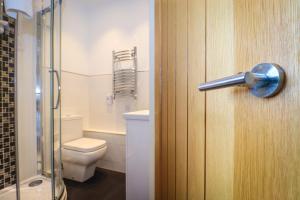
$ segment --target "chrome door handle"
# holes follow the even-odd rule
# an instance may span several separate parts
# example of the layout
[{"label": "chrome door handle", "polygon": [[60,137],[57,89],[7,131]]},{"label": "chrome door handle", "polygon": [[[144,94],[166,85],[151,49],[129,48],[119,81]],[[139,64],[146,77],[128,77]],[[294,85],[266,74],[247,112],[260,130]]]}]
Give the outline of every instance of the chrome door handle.
[{"label": "chrome door handle", "polygon": [[48,72],[53,73],[54,73],[56,77],[58,85],[57,94],[58,92],[58,94],[55,106],[52,106],[52,109],[58,109],[60,101],[61,91],[61,85],[58,72],[57,70],[51,70]]},{"label": "chrome door handle", "polygon": [[240,73],[236,75],[231,76],[205,83],[199,85],[199,91],[204,91],[222,88],[233,86],[244,86],[249,88],[252,94],[258,97],[270,97],[275,95],[283,89],[285,81],[285,72],[282,67],[276,64],[270,63],[262,63],[255,66],[250,72]]}]

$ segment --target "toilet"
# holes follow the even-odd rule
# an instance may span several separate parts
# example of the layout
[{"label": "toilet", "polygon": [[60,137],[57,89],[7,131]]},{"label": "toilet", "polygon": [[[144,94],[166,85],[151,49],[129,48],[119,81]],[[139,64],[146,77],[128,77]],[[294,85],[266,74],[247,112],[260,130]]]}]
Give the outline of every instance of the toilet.
[{"label": "toilet", "polygon": [[83,182],[87,180],[93,176],[96,168],[96,163],[103,157],[105,153],[107,148],[105,140],[95,139],[83,137],[82,124],[82,117],[73,115],[71,116],[66,116],[62,117],[62,151],[63,173],[63,177],[69,179],[74,180],[79,182]]}]

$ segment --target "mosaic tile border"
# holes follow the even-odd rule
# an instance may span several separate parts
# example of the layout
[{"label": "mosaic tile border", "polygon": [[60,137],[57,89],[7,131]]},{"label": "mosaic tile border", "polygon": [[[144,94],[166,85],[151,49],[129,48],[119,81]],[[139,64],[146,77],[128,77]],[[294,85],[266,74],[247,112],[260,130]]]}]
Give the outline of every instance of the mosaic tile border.
[{"label": "mosaic tile border", "polygon": [[4,188],[12,185],[16,183],[16,157],[15,124],[15,24],[16,20],[7,16],[3,16],[3,20],[8,21],[9,23],[9,29],[5,33],[0,35],[0,101],[0,190]]}]

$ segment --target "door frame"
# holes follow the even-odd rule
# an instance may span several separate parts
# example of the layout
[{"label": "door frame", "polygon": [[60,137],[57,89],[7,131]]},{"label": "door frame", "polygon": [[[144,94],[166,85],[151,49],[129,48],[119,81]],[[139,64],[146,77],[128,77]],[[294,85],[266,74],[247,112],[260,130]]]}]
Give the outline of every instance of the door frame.
[{"label": "door frame", "polygon": [[162,161],[161,163],[162,155],[161,151],[162,143],[162,125],[161,127],[162,119],[162,83],[161,85],[162,79],[162,73],[161,75],[162,67],[161,50],[162,40],[161,42],[162,34],[162,0],[152,0],[154,5],[154,31],[155,36],[154,41],[154,78],[153,77],[154,83],[154,102],[155,100],[154,107],[154,120],[155,142],[155,199],[160,200],[162,197],[161,183],[162,185],[161,175]]}]

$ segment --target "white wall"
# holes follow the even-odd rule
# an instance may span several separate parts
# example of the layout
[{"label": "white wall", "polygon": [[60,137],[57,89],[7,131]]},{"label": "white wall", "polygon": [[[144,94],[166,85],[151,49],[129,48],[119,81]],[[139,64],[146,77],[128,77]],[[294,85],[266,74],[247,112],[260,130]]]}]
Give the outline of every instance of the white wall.
[{"label": "white wall", "polygon": [[80,0],[64,0],[62,8],[62,66],[62,70],[84,75],[88,75],[89,71],[89,52],[90,46],[88,42],[89,40],[88,34],[89,32],[89,10],[86,1]]},{"label": "white wall", "polygon": [[[89,0],[88,3],[83,0],[63,0],[62,43],[62,110],[63,114],[73,114],[82,115],[84,119],[84,129],[95,129],[103,131],[125,131],[125,122],[122,113],[136,110],[147,109],[149,104],[149,4],[148,0]],[[138,97],[136,100],[131,97],[117,98],[111,106],[106,101],[107,96],[112,95],[112,50],[131,49],[137,45],[138,53]]]},{"label": "white wall", "polygon": [[20,178],[21,181],[37,174],[37,166],[36,123],[36,110],[35,85],[36,63],[35,32],[35,19],[27,19],[20,15],[18,25],[18,35],[17,62],[17,107],[18,111],[17,121],[18,127],[17,131],[18,137],[18,152]]},{"label": "white wall", "polygon": [[89,82],[89,56],[88,31],[89,26],[88,21],[88,9],[84,0],[64,0],[62,8],[62,40],[61,63],[62,73],[61,77],[62,81],[62,115],[74,114],[83,116],[83,128],[89,128],[89,90],[88,86]]},{"label": "white wall", "polygon": [[148,0],[92,0],[87,4],[90,6],[89,11],[90,12],[89,19],[90,27],[89,32],[90,62],[89,71],[91,75],[104,74],[112,74],[112,50],[118,50],[129,49],[137,45],[138,53],[138,71],[148,71],[149,67],[149,4]]}]

